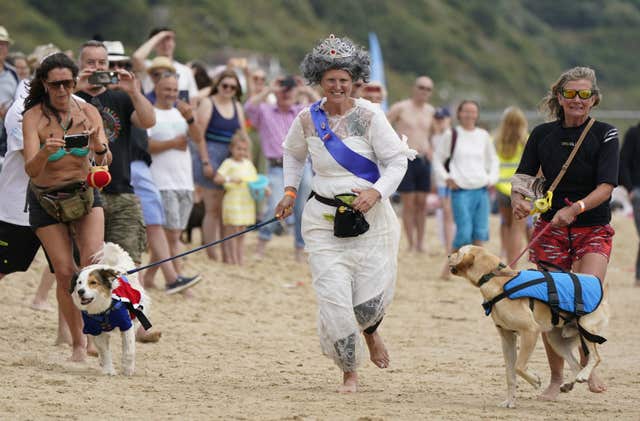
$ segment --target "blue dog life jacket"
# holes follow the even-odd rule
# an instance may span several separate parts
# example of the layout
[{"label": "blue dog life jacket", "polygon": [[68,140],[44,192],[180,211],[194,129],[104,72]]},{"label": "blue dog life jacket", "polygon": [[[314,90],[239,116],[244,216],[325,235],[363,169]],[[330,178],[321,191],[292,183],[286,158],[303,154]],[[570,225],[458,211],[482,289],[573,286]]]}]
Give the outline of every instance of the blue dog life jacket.
[{"label": "blue dog life jacket", "polygon": [[603,297],[603,292],[600,280],[595,275],[560,272],[552,272],[533,270],[523,270],[504,285],[502,293],[490,300],[483,303],[486,315],[490,314],[493,305],[498,301],[504,298],[515,299],[529,297],[546,303],[550,306],[552,313],[552,321],[554,325],[558,324],[558,312],[562,311],[573,314],[578,317],[593,312],[599,305]]},{"label": "blue dog life jacket", "polygon": [[132,327],[131,317],[125,304],[121,301],[113,299],[112,302],[112,306],[105,312],[98,314],[89,314],[83,311],[82,316],[84,324],[83,333],[95,336],[99,335],[103,332],[108,332],[116,328],[120,328],[121,331],[126,331]]}]

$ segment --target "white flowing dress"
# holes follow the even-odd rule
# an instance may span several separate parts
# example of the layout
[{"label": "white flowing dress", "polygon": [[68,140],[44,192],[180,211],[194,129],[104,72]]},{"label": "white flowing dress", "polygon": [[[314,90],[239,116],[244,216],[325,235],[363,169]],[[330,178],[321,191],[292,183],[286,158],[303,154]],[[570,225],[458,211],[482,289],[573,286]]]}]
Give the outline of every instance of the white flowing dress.
[{"label": "white flowing dress", "polygon": [[328,216],[333,216],[337,208],[323,204],[312,198],[306,204],[302,219],[302,231],[318,303],[318,332],[323,353],[332,359],[345,372],[354,371],[362,360],[363,348],[360,332],[380,321],[393,297],[397,273],[397,261],[400,232],[398,219],[390,204],[389,196],[395,192],[406,171],[408,158],[412,160],[415,154],[398,136],[379,107],[363,99],[356,99],[354,107],[342,116],[328,116],[330,127],[350,149],[378,164],[381,176],[375,184],[356,176],[343,167],[331,156],[318,135],[312,122],[309,108],[303,109],[293,122],[284,143],[284,177],[286,186],[298,187],[307,155],[311,156],[313,169],[312,190],[319,195],[330,198],[359,189],[373,188],[380,192],[382,199],[364,215],[371,228],[360,236],[349,238],[336,238],[333,233],[333,223]]}]

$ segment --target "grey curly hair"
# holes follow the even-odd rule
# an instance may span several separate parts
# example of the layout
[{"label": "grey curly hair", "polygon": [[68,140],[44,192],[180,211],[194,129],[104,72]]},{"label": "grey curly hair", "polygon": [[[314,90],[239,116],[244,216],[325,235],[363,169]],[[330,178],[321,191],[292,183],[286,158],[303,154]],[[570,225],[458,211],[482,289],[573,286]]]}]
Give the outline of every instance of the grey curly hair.
[{"label": "grey curly hair", "polygon": [[343,70],[349,73],[353,81],[361,80],[365,83],[369,82],[370,72],[370,58],[368,53],[363,47],[356,44],[347,37],[338,39],[353,53],[346,57],[332,57],[328,54],[323,54],[318,48],[327,41],[326,39],[320,42],[316,48],[306,55],[300,65],[300,69],[303,76],[311,84],[319,84],[323,76],[326,71],[336,69]]},{"label": "grey curly hair", "polygon": [[552,85],[542,101],[539,108],[541,112],[546,113],[549,118],[553,120],[560,120],[564,119],[564,112],[558,100],[558,96],[562,91],[567,82],[583,79],[589,80],[593,84],[591,88],[594,92],[595,99],[593,107],[597,106],[601,102],[602,96],[598,88],[595,71],[588,67],[574,67],[562,73],[558,80]]}]

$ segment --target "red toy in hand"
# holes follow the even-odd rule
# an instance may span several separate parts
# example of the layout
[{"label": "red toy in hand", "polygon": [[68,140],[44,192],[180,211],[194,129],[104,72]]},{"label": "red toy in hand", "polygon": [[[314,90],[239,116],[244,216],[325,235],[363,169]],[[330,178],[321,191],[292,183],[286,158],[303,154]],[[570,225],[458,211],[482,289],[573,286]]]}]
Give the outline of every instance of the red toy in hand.
[{"label": "red toy in hand", "polygon": [[101,189],[106,186],[111,182],[112,178],[108,170],[108,166],[94,166],[90,168],[90,172],[87,176],[87,184],[91,187]]}]

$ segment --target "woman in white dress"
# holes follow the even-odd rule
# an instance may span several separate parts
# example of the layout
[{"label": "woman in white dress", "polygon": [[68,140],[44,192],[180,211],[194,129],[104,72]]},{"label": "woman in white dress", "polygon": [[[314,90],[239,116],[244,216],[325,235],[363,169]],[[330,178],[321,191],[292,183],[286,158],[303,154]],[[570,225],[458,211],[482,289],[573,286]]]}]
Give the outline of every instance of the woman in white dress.
[{"label": "woman in white dress", "polygon": [[334,360],[343,373],[343,381],[337,391],[347,393],[357,391],[357,367],[362,359],[362,331],[373,363],[382,369],[389,366],[389,355],[377,329],[394,294],[397,271],[397,259],[400,230],[398,221],[388,199],[396,189],[406,172],[407,158],[413,159],[415,155],[393,130],[380,108],[366,100],[350,98],[353,82],[361,79],[367,83],[369,76],[369,57],[366,51],[345,38],[340,39],[331,35],[308,53],[301,65],[302,74],[312,84],[320,84],[325,98],[301,111],[292,124],[284,144],[284,170],[285,194],[276,209],[276,215],[283,219],[291,214],[306,158],[310,154],[313,165],[312,196],[306,204],[302,219],[302,233],[306,246],[319,308],[318,317],[318,331],[323,353]]}]

